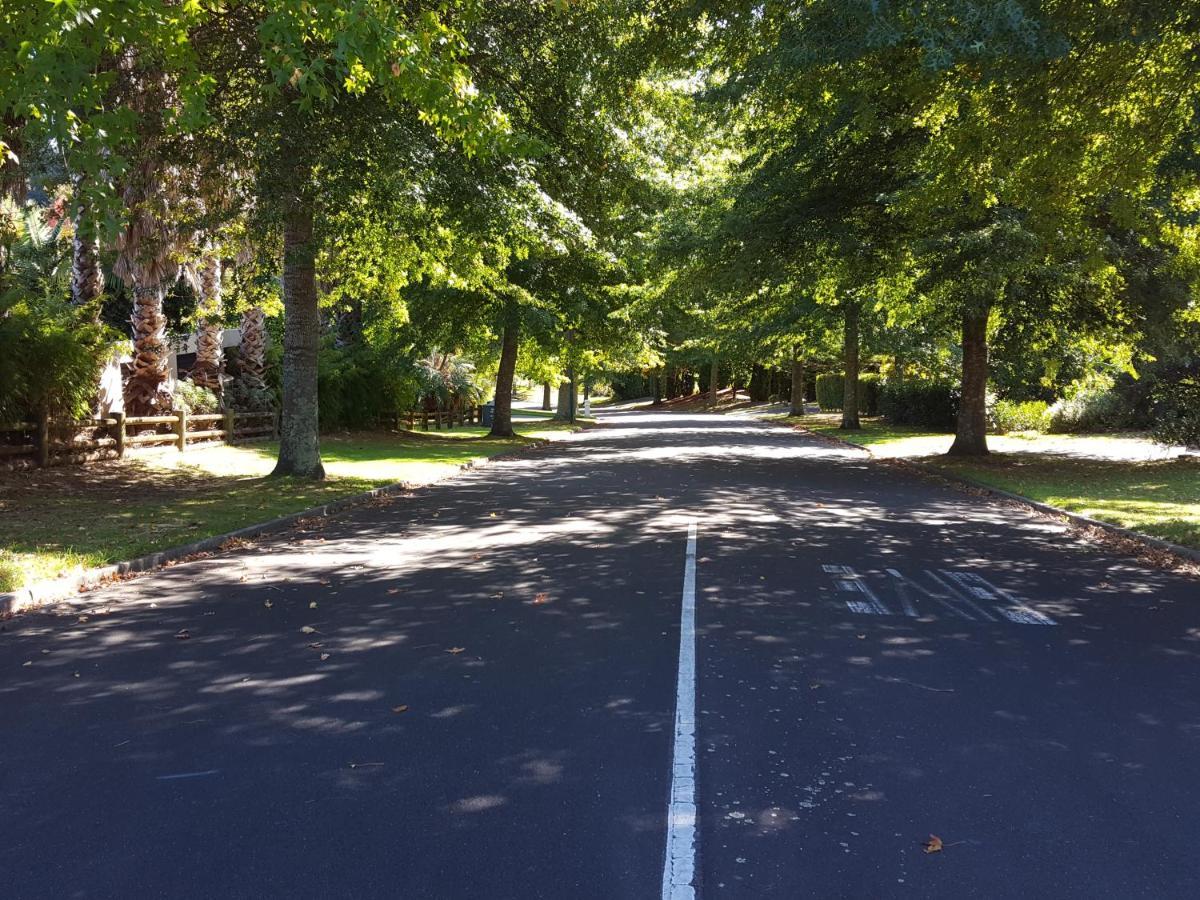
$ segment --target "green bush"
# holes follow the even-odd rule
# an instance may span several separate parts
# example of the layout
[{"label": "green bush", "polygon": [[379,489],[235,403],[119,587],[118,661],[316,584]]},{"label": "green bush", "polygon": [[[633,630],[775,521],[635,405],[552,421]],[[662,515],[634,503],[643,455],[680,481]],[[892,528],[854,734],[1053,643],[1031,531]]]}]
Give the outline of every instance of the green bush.
[{"label": "green bush", "polygon": [[7,592],[19,589],[24,581],[24,574],[11,552],[0,550],[0,592]]},{"label": "green bush", "polygon": [[989,410],[992,429],[1001,434],[1012,432],[1031,431],[1043,433],[1049,430],[1050,424],[1049,406],[1045,401],[1034,400],[1021,402],[1006,400],[997,400]]},{"label": "green bush", "polygon": [[[841,411],[843,407],[845,386],[843,373],[819,374],[816,379],[816,396],[818,405],[823,412]],[[879,401],[882,382],[882,377],[876,373],[860,373],[858,381],[858,413],[873,416],[879,414]]]},{"label": "green bush", "polygon": [[235,378],[226,385],[223,396],[225,408],[239,412],[273,412],[277,404],[277,398],[274,392],[268,387],[256,384],[244,378]]},{"label": "green bush", "polygon": [[879,404],[881,413],[891,424],[906,425],[943,430],[954,430],[957,416],[959,394],[955,386],[947,382],[921,380],[909,378],[901,382],[887,381],[881,390]]},{"label": "green bush", "polygon": [[393,355],[384,349],[363,345],[341,348],[331,345],[322,349],[318,363],[319,426],[324,430],[344,428],[361,429],[389,423],[393,418],[414,407],[418,398],[418,384],[413,364],[398,353]]},{"label": "green bush", "polygon": [[215,393],[209,389],[196,385],[190,381],[182,380],[176,383],[174,398],[176,407],[184,409],[190,414],[204,414],[217,413],[220,403]]},{"label": "green bush", "polygon": [[1119,395],[1106,390],[1081,390],[1070,397],[1059,400],[1049,408],[1049,431],[1056,433],[1088,433],[1116,431],[1129,427],[1131,422],[1131,412]]},{"label": "green bush", "polygon": [[1157,395],[1156,423],[1153,429],[1153,437],[1162,444],[1179,445],[1200,450],[1200,379],[1188,378],[1167,387],[1162,388]]}]

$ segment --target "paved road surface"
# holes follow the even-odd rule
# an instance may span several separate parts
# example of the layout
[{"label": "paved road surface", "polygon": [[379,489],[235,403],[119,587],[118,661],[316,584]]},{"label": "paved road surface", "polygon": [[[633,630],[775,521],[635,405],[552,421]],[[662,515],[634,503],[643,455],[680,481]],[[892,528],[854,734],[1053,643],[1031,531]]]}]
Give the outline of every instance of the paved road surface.
[{"label": "paved road surface", "polygon": [[[1200,897],[1200,582],[1156,572],[1082,544],[1035,516],[868,462],[862,455],[780,429],[721,417],[617,413],[600,429],[318,527],[91,594],[85,615],[24,615],[0,634],[0,897],[148,897],[660,898],[673,778],[697,803],[696,838],[676,819],[677,850],[693,855],[695,895],[705,898]],[[679,681],[681,616],[687,567],[695,570],[695,685]],[[691,696],[696,709],[694,774],[676,753],[676,709]],[[944,840],[943,853],[921,852],[931,832]],[[686,557],[689,524],[696,524],[696,555]]]}]

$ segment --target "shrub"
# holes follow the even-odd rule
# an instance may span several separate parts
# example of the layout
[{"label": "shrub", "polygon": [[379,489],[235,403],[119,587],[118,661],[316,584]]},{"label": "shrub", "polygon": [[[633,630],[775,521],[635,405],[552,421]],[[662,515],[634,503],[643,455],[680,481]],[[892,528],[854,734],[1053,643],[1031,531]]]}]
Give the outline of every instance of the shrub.
[{"label": "shrub", "polygon": [[1049,431],[1056,433],[1085,433],[1114,431],[1129,427],[1131,420],[1130,412],[1121,397],[1109,390],[1081,390],[1070,397],[1059,400],[1049,408]]},{"label": "shrub", "polygon": [[0,592],[14,591],[20,588],[24,581],[24,574],[16,560],[10,552],[0,550]]},{"label": "shrub", "polygon": [[277,398],[270,388],[245,378],[240,377],[234,379],[226,385],[223,396],[225,408],[239,412],[271,412],[275,410]]},{"label": "shrub", "polygon": [[1158,405],[1153,437],[1162,444],[1179,445],[1200,450],[1200,379],[1188,378],[1160,390],[1157,395]]},{"label": "shrub", "polygon": [[917,426],[927,428],[953,430],[956,421],[959,396],[957,389],[948,382],[910,379],[901,382],[889,381],[884,384],[879,401],[881,414],[892,424]]},{"label": "shrub", "polygon": [[1034,400],[1021,402],[1006,400],[998,400],[991,406],[990,415],[992,428],[999,433],[1026,431],[1045,432],[1049,429],[1050,423],[1049,405],[1045,401]]},{"label": "shrub", "polygon": [[[843,407],[845,386],[843,373],[829,373],[816,376],[816,399],[821,410],[827,412],[841,411]],[[882,382],[881,376],[876,373],[860,373],[858,388],[858,411],[862,414],[875,416],[879,414],[879,401]]]},{"label": "shrub", "polygon": [[190,414],[204,414],[217,412],[220,404],[216,395],[211,390],[188,381],[182,380],[177,382],[174,395],[177,408],[182,408]]}]

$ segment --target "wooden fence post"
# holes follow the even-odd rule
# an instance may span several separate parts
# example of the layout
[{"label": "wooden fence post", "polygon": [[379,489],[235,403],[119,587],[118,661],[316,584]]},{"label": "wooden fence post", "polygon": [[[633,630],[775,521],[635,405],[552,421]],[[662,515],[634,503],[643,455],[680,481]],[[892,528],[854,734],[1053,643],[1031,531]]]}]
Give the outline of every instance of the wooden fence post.
[{"label": "wooden fence post", "polygon": [[38,438],[37,442],[38,450],[38,466],[43,467],[48,466],[50,457],[50,439],[49,418],[48,413],[43,412],[39,415],[38,422]]},{"label": "wooden fence post", "polygon": [[227,443],[233,443],[235,435],[235,412],[231,409],[225,409],[224,414],[225,439]]},{"label": "wooden fence post", "polygon": [[182,453],[186,448],[187,414],[186,408],[182,408],[178,411],[175,426],[177,437],[178,448]]},{"label": "wooden fence post", "polygon": [[126,444],[126,434],[125,415],[123,411],[112,413],[115,420],[114,431],[114,436],[116,443],[116,450],[118,458],[123,458],[125,454]]}]

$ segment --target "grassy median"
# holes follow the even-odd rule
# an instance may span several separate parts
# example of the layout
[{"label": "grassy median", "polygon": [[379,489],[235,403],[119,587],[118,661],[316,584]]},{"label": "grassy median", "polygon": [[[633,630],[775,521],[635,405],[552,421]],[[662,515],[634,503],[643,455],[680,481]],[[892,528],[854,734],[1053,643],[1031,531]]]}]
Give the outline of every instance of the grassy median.
[{"label": "grassy median", "polygon": [[184,453],[165,450],[93,465],[0,473],[0,591],[15,589],[26,583],[67,574],[76,568],[102,565],[212,536],[395,482],[428,483],[449,475],[466,462],[486,458],[572,429],[568,425],[544,421],[517,422],[517,439],[484,439],[485,429],[470,427],[416,434],[370,433],[323,436],[322,453],[328,478],[319,483],[293,479],[266,479],[274,464],[277,444],[195,447]]}]

